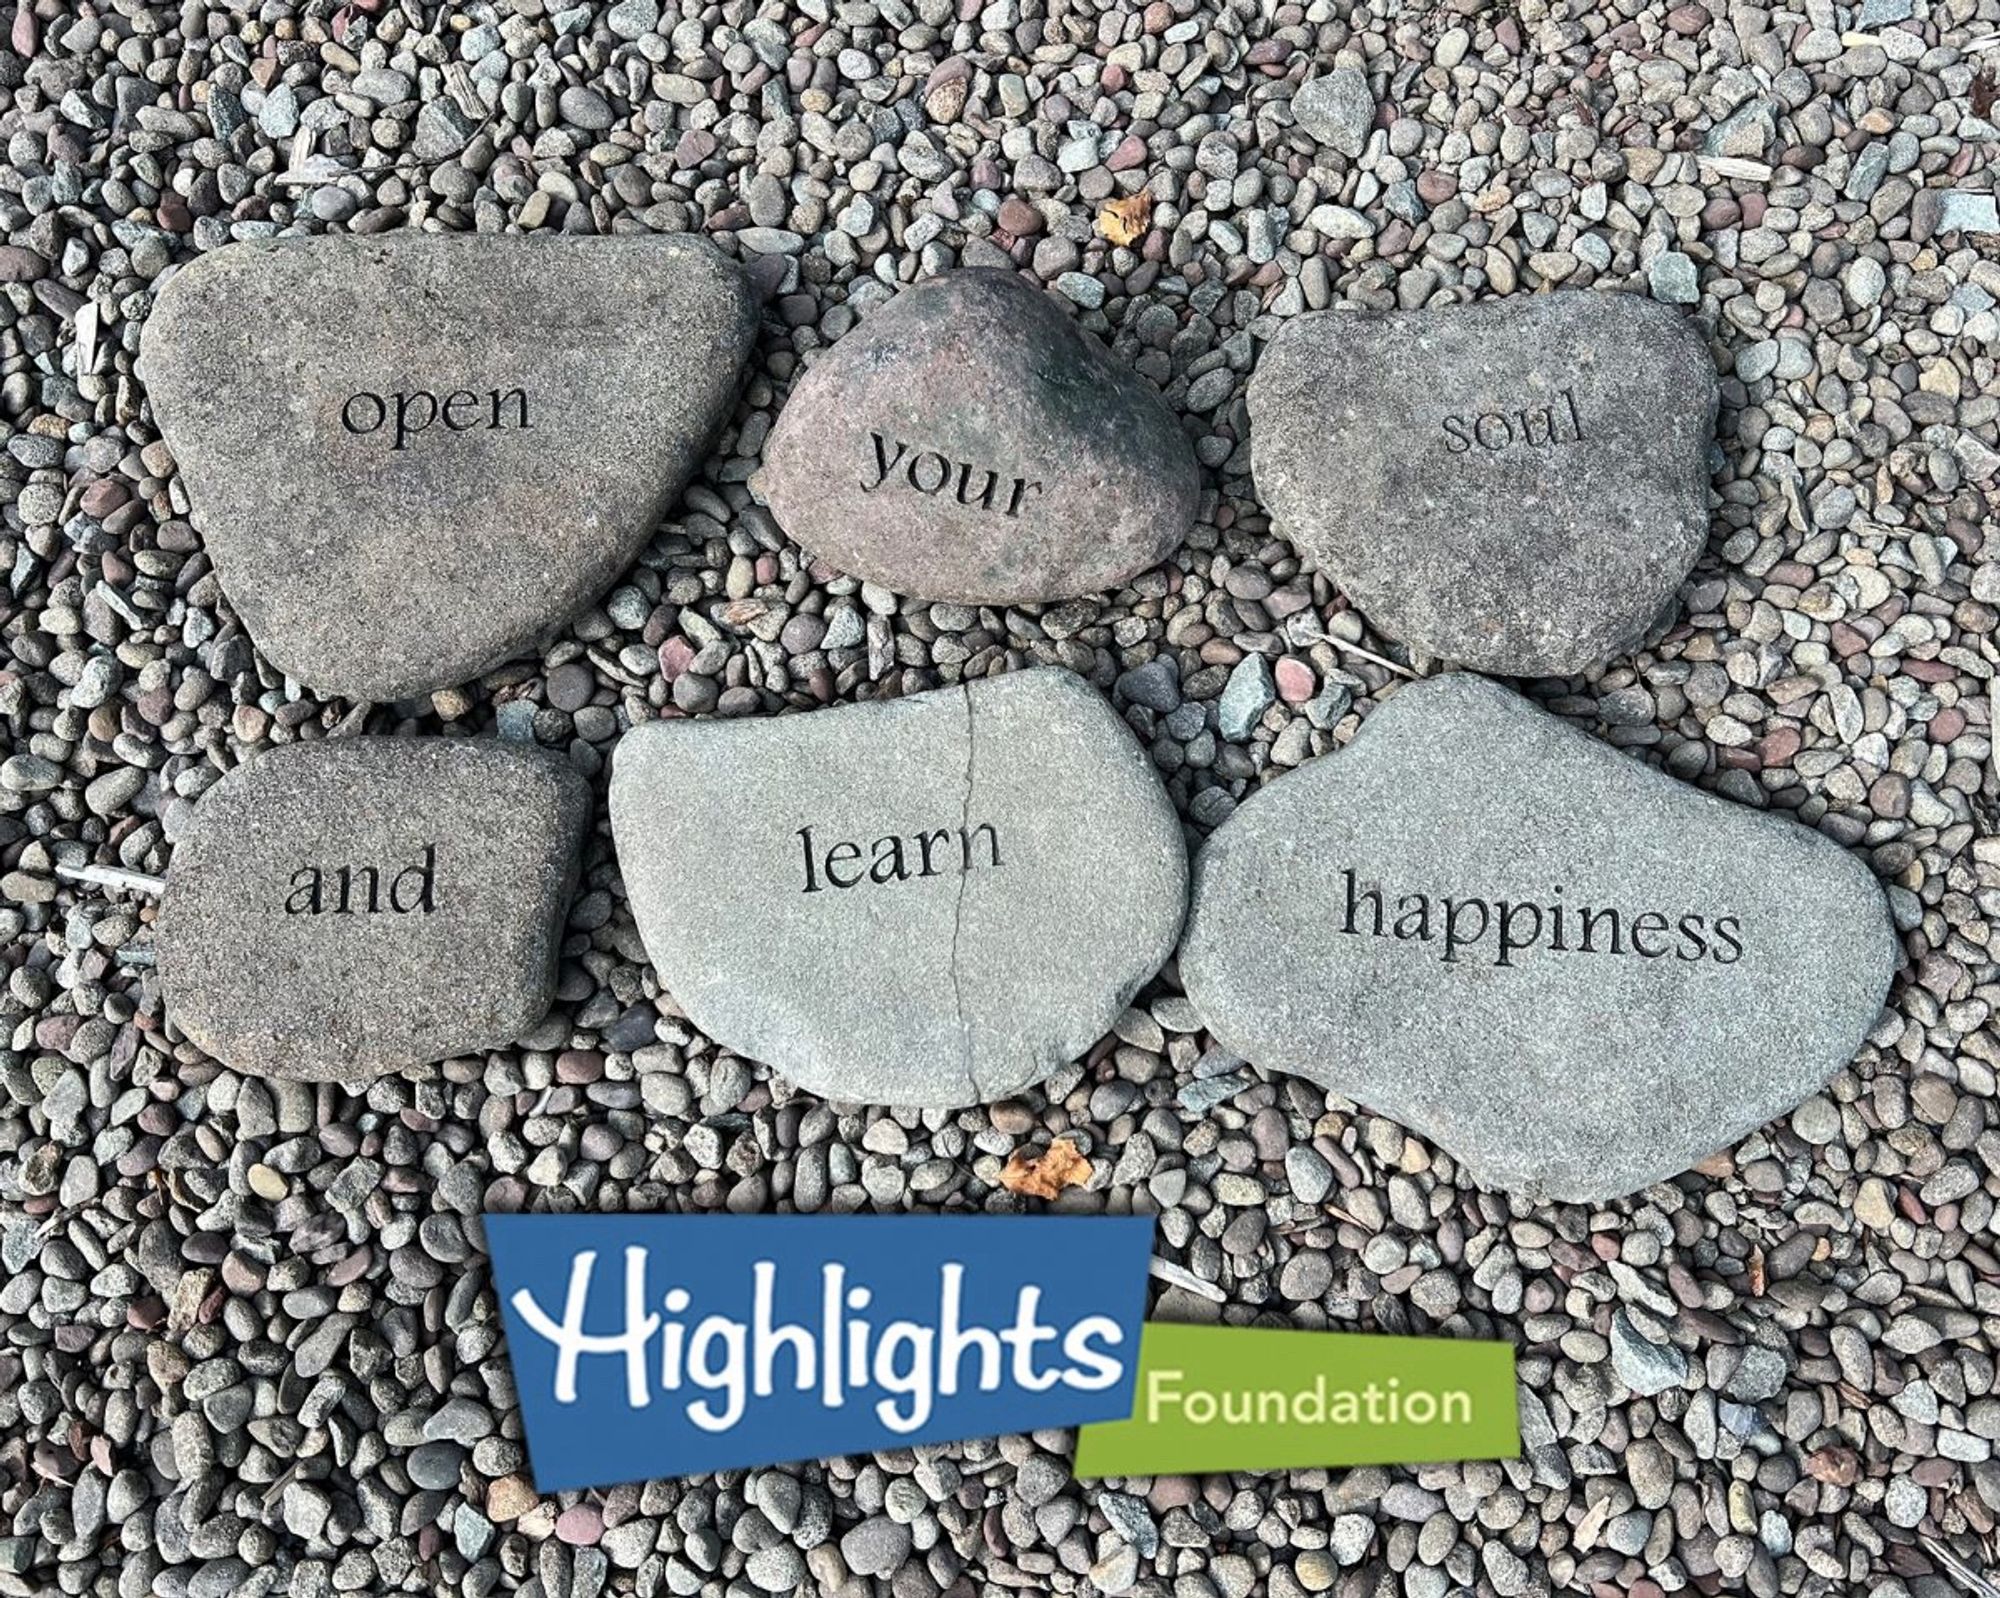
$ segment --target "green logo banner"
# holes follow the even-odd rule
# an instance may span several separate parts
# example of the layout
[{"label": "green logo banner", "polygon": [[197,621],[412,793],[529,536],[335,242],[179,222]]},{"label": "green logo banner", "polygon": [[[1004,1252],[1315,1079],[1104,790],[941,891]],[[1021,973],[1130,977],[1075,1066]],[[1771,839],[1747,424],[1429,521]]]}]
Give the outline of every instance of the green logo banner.
[{"label": "green logo banner", "polygon": [[1507,1343],[1154,1323],[1143,1327],[1134,1410],[1129,1419],[1085,1425],[1080,1430],[1075,1469],[1078,1478],[1508,1458],[1520,1455],[1514,1349]]}]

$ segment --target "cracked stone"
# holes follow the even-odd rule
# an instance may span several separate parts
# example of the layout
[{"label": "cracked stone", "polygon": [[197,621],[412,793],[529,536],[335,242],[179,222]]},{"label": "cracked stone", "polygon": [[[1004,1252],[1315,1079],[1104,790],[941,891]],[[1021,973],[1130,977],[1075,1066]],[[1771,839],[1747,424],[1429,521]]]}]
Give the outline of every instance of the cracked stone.
[{"label": "cracked stone", "polygon": [[426,104],[418,115],[413,153],[418,161],[430,163],[446,160],[462,151],[478,131],[478,124],[449,98],[439,98]]},{"label": "cracked stone", "polygon": [[1901,958],[1884,891],[1865,864],[1810,828],[1687,788],[1486,680],[1459,673],[1404,686],[1376,708],[1348,748],[1313,760],[1254,793],[1210,838],[1197,860],[1180,975],[1219,1043],[1254,1064],[1304,1075],[1436,1140],[1488,1185],[1561,1200],[1614,1198],[1676,1173],[1811,1095],[1861,1047]]},{"label": "cracked stone", "polygon": [[658,721],[636,728],[616,748],[610,798],[613,837],[638,930],[662,983],[701,1031],[813,1092],[842,1101],[953,1107],[1004,1097],[1039,1081],[1095,1044],[1172,951],[1185,905],[1186,865],[1179,823],[1149,761],[1111,707],[1083,680],[1059,669],[1037,669],[900,699],[753,721]]},{"label": "cracked stone", "polygon": [[1361,156],[1376,116],[1376,106],[1365,72],[1357,66],[1344,66],[1310,79],[1297,90],[1291,106],[1299,123],[1311,136],[1352,159]]},{"label": "cracked stone", "polygon": [[1648,282],[1653,297],[1663,303],[1692,305],[1698,303],[1700,297],[1696,269],[1690,257],[1678,251],[1665,251],[1654,258],[1648,269]]},{"label": "cracked stone", "polygon": [[373,238],[331,236],[229,246],[193,261],[168,281],[144,327],[140,372],[222,586],[265,658],[312,688],[361,700],[393,701],[468,680],[528,648],[602,595],[650,538],[730,411],[757,326],[757,301],[742,270],[704,242],[643,235],[597,238],[460,237],[409,233]]},{"label": "cracked stone", "polygon": [[898,592],[932,600],[1007,603],[1072,597],[1113,588],[1168,556],[1192,527],[1201,488],[1197,460],[1175,417],[1147,382],[1071,319],[1056,299],[1015,273],[965,268],[908,288],[875,311],[814,364],[796,387],[771,434],[755,486],[785,530],[817,558]]},{"label": "cracked stone", "polygon": [[586,782],[558,756],[490,740],[354,737],[281,746],[232,771],[204,795],[176,846],[156,929],[156,960],[169,1018],[203,1050],[238,1070],[295,1080],[364,1082],[384,1072],[511,1044],[543,1017],[555,995],[557,955],[591,801]]},{"label": "cracked stone", "polygon": [[1702,142],[1704,150],[1708,155],[1739,158],[1760,158],[1776,135],[1775,112],[1772,103],[1753,99],[1713,126]]},{"label": "cracked stone", "polygon": [[1940,233],[1965,232],[1990,235],[2000,231],[2000,202],[1993,194],[1969,190],[1954,189],[1943,192],[1935,230]]},{"label": "cracked stone", "polygon": [[1718,385],[1702,334],[1679,313],[1640,296],[1577,290],[1403,313],[1316,312],[1291,320],[1267,348],[1248,388],[1254,479],[1280,530],[1347,591],[1371,622],[1403,642],[1468,667],[1513,676],[1574,675],[1638,643],[1656,626],[1708,538],[1708,447]]},{"label": "cracked stone", "polygon": [[1260,654],[1246,655],[1232,671],[1218,705],[1218,728],[1224,738],[1239,742],[1246,739],[1277,696],[1268,662]]},{"label": "cracked stone", "polygon": [[1619,1378],[1637,1395],[1652,1396],[1680,1385],[1687,1373],[1687,1357],[1681,1350],[1669,1343],[1653,1341],[1638,1330],[1627,1311],[1620,1309],[1613,1316],[1610,1341],[1612,1366]]}]

